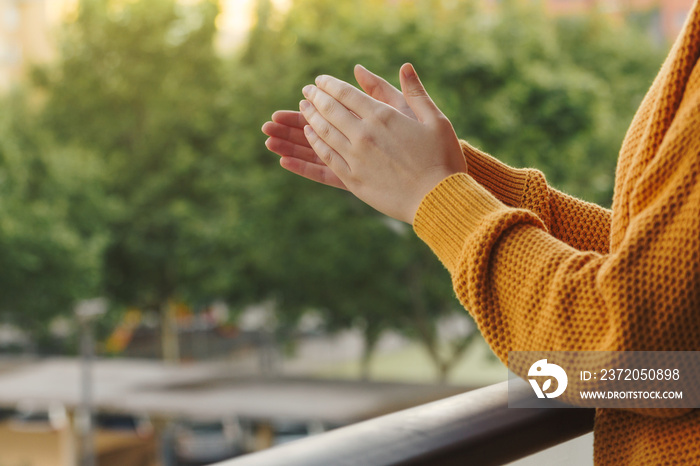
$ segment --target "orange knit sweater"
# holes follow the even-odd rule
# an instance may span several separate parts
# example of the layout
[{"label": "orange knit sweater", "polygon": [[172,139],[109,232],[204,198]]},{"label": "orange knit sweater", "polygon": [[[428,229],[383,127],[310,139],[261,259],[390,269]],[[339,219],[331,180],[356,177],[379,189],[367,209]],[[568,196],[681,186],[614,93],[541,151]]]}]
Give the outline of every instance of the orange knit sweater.
[{"label": "orange knit sweater", "polygon": [[[453,175],[444,180],[425,196],[415,216],[414,229],[450,271],[457,296],[471,313],[492,350],[506,363],[508,351],[550,351],[700,350],[700,64],[700,7],[696,1],[684,28],[632,122],[619,154],[612,211],[574,198],[549,187],[542,173],[533,169],[514,169],[463,142],[469,173]],[[700,410],[645,410],[597,409],[594,431],[594,456],[596,465],[619,465],[700,464]]]}]

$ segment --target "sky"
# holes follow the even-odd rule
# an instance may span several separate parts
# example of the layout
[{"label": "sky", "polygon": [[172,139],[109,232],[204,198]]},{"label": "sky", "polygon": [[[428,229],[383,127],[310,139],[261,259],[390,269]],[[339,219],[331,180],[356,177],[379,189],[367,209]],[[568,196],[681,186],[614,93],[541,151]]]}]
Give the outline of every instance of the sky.
[{"label": "sky", "polygon": [[[221,14],[217,21],[217,26],[221,34],[220,41],[221,46],[225,49],[235,47],[243,39],[246,32],[252,24],[253,18],[253,10],[255,6],[255,0],[220,0],[221,8]],[[283,10],[289,6],[292,0],[272,0],[273,5],[277,8]]]}]

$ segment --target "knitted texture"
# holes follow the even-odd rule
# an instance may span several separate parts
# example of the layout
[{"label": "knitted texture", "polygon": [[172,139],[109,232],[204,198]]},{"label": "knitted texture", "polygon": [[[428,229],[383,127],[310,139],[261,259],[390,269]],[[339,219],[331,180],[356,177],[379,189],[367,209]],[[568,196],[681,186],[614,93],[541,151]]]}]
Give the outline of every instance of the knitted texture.
[{"label": "knitted texture", "polygon": [[[568,196],[548,186],[541,172],[531,169],[515,169],[462,142],[469,172],[452,175],[437,185],[423,200],[415,216],[414,229],[450,271],[457,296],[472,315],[495,354],[506,363],[508,351],[700,351],[700,64],[700,8],[696,0],[685,26],[635,116],[622,145],[617,167],[612,211]],[[594,458],[597,465],[700,464],[700,410],[624,409],[597,409],[594,431]]]}]

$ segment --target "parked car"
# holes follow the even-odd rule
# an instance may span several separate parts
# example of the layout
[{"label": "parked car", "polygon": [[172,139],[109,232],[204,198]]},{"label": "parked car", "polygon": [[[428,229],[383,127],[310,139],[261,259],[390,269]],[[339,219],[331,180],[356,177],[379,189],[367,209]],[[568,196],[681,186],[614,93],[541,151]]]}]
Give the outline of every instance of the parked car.
[{"label": "parked car", "polygon": [[12,408],[0,407],[0,422],[10,418],[11,417],[15,414],[15,410]]},{"label": "parked car", "polygon": [[323,432],[327,430],[321,422],[313,421],[276,421],[272,423],[273,434],[273,438],[272,442],[273,446],[286,443]]},{"label": "parked car", "polygon": [[50,402],[35,400],[25,400],[18,403],[16,407],[15,412],[9,419],[9,427],[14,430],[21,431],[30,431],[45,432],[61,430],[68,426],[68,418],[66,409],[63,404],[54,401]]},{"label": "parked car", "polygon": [[177,423],[175,429],[174,448],[177,459],[181,462],[205,464],[222,460],[243,454],[243,442],[241,425],[238,419],[227,419],[217,420],[187,420]]},{"label": "parked car", "polygon": [[153,433],[153,427],[148,416],[144,415],[136,415],[116,413],[106,413],[102,412],[95,415],[95,426],[99,429],[115,432],[133,433],[142,438],[149,438]]}]

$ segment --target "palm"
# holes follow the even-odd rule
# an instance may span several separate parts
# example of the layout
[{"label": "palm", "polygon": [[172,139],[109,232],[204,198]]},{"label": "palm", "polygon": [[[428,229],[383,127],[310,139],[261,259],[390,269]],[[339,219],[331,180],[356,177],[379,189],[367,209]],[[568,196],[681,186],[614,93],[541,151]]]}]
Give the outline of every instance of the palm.
[{"label": "palm", "polygon": [[[263,133],[269,136],[266,145],[268,149],[281,156],[280,165],[291,172],[317,182],[343,189],[347,189],[343,182],[324,164],[311,147],[304,134],[303,129],[307,123],[303,116],[297,111],[277,111],[272,116],[272,121],[266,122],[262,128]],[[407,116],[416,119],[415,115],[408,105],[404,96],[400,91],[383,79],[358,65],[355,69],[355,76],[362,89],[370,96],[393,107]]]}]

